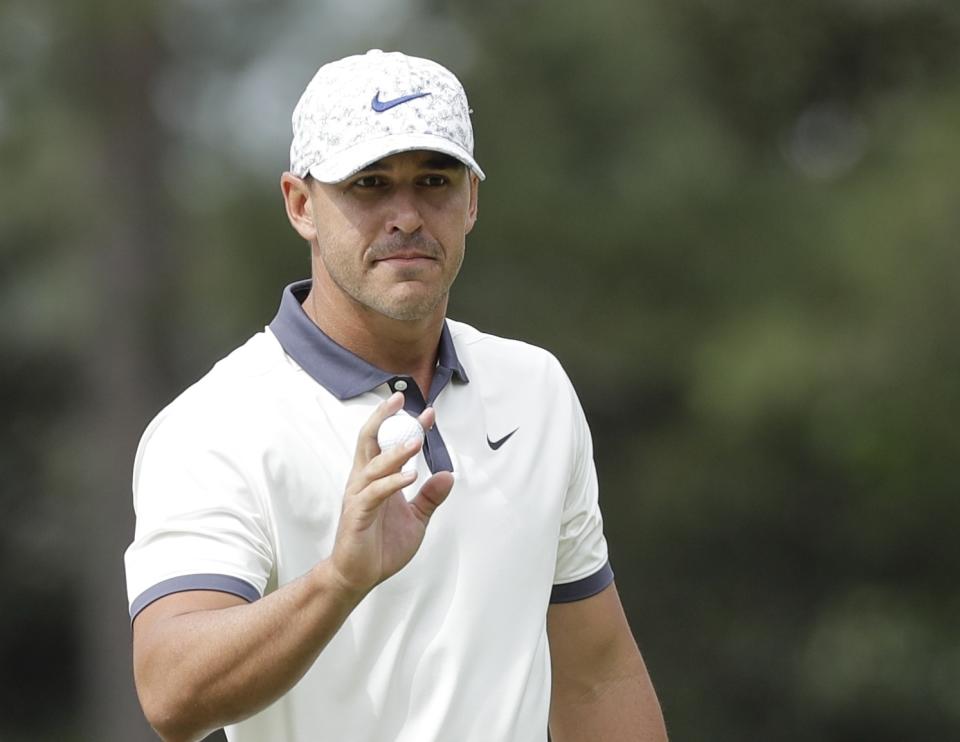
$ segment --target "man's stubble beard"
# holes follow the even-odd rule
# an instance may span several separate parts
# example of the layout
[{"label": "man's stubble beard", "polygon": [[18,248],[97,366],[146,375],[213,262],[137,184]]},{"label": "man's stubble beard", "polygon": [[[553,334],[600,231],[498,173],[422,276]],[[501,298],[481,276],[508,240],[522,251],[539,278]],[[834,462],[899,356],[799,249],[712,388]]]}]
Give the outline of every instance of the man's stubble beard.
[{"label": "man's stubble beard", "polygon": [[[424,295],[414,300],[390,301],[387,295],[376,291],[363,280],[370,272],[355,273],[342,261],[335,259],[330,252],[320,249],[320,259],[328,276],[335,285],[358,305],[389,318],[401,321],[417,321],[428,317],[447,301],[450,289],[462,265],[465,251],[460,250],[458,262],[452,275],[445,277],[445,284],[437,287],[437,293]],[[416,235],[369,247],[366,256],[368,260],[382,259],[400,250],[412,248],[438,260],[450,257],[437,243]]]}]

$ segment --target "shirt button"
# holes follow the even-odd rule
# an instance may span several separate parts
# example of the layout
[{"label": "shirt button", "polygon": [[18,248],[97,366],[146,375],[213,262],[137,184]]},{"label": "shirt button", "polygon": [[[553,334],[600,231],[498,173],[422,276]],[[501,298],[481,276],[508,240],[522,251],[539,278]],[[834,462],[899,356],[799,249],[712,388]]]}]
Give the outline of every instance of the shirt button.
[{"label": "shirt button", "polygon": [[399,379],[395,382],[394,387],[395,391],[399,391],[402,392],[404,391],[409,387],[406,381],[402,379]]}]

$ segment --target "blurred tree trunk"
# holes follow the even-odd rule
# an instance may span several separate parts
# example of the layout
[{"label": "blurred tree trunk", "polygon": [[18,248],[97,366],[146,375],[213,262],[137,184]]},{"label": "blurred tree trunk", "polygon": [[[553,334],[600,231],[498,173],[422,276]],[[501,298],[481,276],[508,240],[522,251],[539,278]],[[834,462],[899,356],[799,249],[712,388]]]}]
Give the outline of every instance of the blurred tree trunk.
[{"label": "blurred tree trunk", "polygon": [[134,532],[130,488],[133,458],[139,437],[163,394],[158,365],[164,354],[162,337],[144,330],[156,326],[155,313],[171,287],[170,213],[163,182],[164,134],[154,112],[151,99],[164,56],[151,11],[140,9],[111,11],[108,18],[92,19],[85,35],[89,79],[81,87],[87,97],[85,113],[99,130],[102,170],[94,175],[103,197],[102,212],[92,220],[101,225],[91,249],[97,326],[84,359],[91,402],[83,427],[90,433],[80,445],[87,448],[81,467],[84,543],[80,545],[84,578],[82,594],[85,739],[124,742],[157,739],[144,720],[136,698],[132,678],[130,629],[126,606],[123,553]]}]

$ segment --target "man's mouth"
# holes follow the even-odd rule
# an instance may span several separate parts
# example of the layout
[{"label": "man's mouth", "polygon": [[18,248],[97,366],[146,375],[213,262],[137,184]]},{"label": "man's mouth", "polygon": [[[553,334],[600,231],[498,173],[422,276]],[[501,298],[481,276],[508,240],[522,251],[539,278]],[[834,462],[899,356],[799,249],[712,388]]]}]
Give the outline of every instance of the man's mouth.
[{"label": "man's mouth", "polygon": [[429,255],[420,252],[410,251],[402,251],[400,252],[392,253],[376,259],[374,262],[389,261],[395,260],[402,261],[427,260],[435,260],[435,258]]},{"label": "man's mouth", "polygon": [[369,256],[373,263],[382,262],[393,262],[397,264],[407,263],[412,264],[422,261],[438,261],[442,254],[442,249],[437,245],[432,244],[426,240],[413,238],[397,242],[393,244],[387,243],[372,248]]}]

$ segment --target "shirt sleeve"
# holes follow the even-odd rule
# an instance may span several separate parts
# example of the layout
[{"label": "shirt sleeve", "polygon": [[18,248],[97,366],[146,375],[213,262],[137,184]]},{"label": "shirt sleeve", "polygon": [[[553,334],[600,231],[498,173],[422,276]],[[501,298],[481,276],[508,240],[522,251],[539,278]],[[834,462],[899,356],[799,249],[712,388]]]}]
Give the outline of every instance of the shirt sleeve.
[{"label": "shirt sleeve", "polygon": [[567,379],[572,436],[571,441],[571,476],[564,501],[551,602],[571,602],[589,597],[601,591],[613,581],[613,573],[608,560],[608,550],[603,531],[603,522],[598,500],[598,487],[591,435],[582,407],[572,386]]},{"label": "shirt sleeve", "polygon": [[256,478],[244,470],[256,460],[249,435],[214,415],[198,415],[168,408],[149,426],[141,441],[134,468],[133,490],[136,525],[134,540],[124,556],[131,618],[150,603],[164,595],[187,590],[213,590],[232,593],[252,602],[262,595],[272,570],[274,552],[267,513],[259,496]]}]

